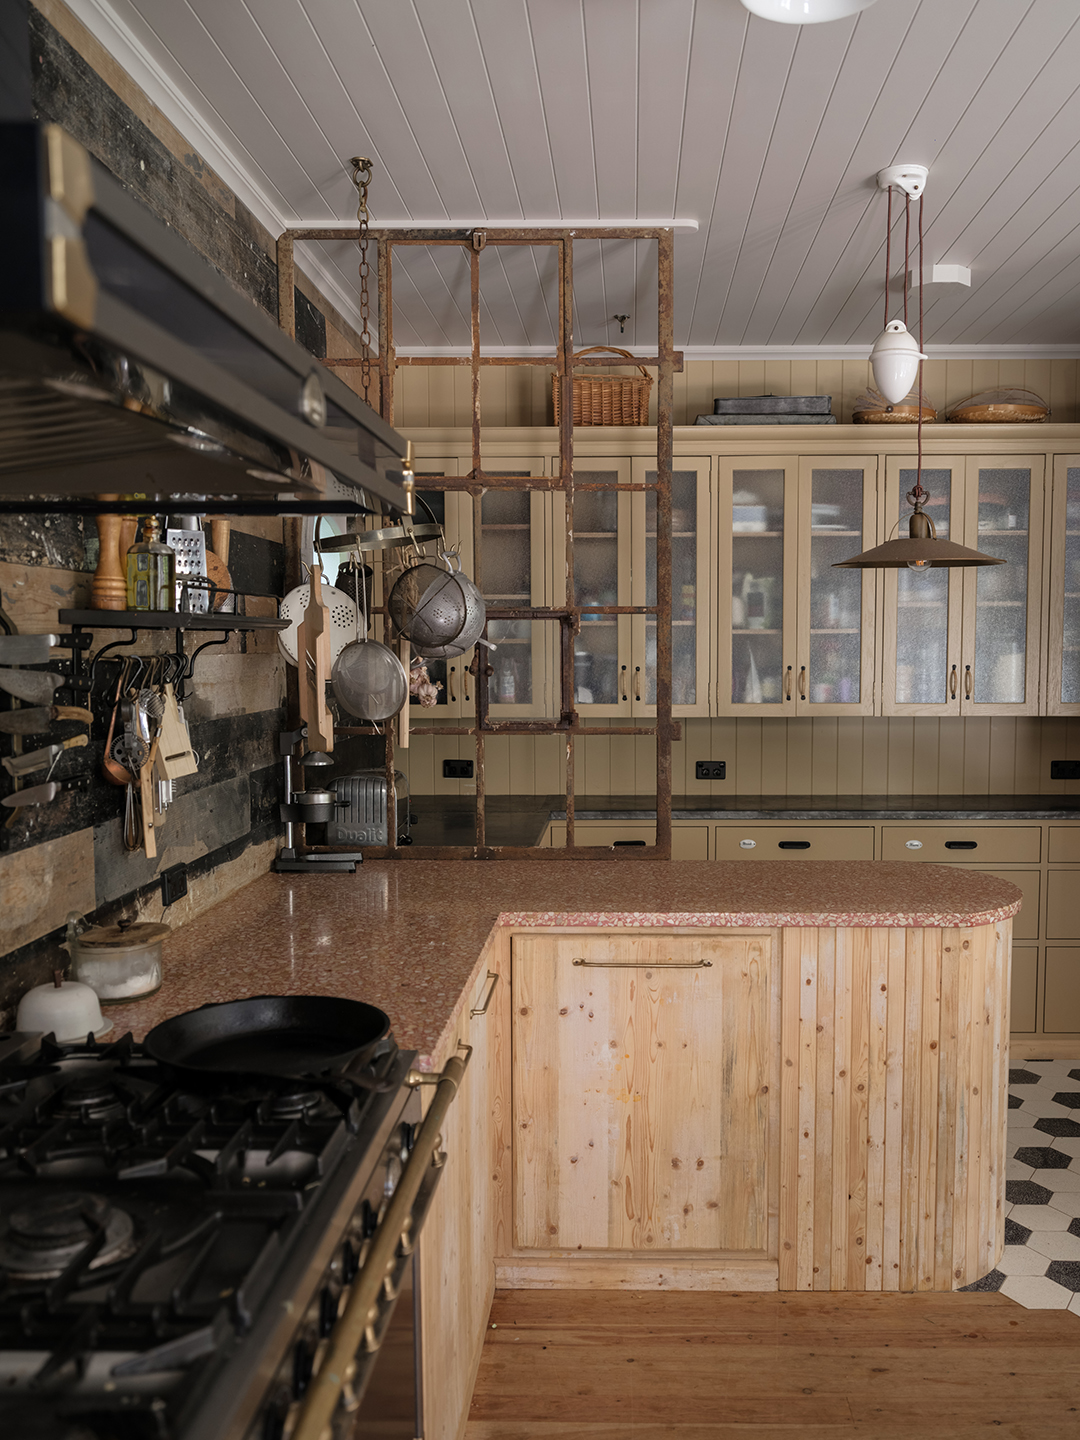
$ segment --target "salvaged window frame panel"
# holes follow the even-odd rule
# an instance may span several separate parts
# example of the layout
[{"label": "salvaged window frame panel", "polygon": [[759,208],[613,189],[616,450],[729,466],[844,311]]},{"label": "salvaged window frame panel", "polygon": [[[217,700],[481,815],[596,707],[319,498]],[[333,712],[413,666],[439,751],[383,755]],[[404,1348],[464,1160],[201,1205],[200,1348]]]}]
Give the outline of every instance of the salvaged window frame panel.
[{"label": "salvaged window frame panel", "polygon": [[[562,230],[518,228],[385,230],[378,233],[379,399],[381,417],[393,425],[395,374],[400,365],[470,365],[472,388],[472,469],[464,478],[425,477],[426,488],[469,492],[478,524],[481,497],[486,489],[556,489],[564,493],[567,518],[565,566],[566,600],[562,607],[491,607],[487,618],[556,621],[560,628],[560,715],[551,719],[490,719],[489,667],[475,660],[475,721],[470,725],[408,726],[408,701],[403,719],[409,734],[472,735],[475,741],[476,842],[473,846],[399,847],[396,842],[395,743],[391,726],[385,734],[389,845],[365,848],[371,858],[580,859],[671,859],[671,746],[682,730],[672,718],[671,480],[673,463],[673,375],[683,364],[673,345],[673,229],[669,227],[618,227]],[[658,285],[658,354],[634,360],[658,369],[656,484],[575,485],[573,470],[573,245],[575,240],[645,240],[657,243]],[[655,490],[657,495],[656,606],[579,606],[574,599],[574,497],[576,489]],[[485,740],[494,734],[562,734],[566,747],[566,847],[559,849],[488,845],[486,839]],[[575,843],[575,739],[603,735],[653,735],[656,741],[656,842],[654,846],[605,848]],[[590,613],[655,615],[657,627],[655,723],[633,725],[582,725],[574,704],[574,644],[584,608]],[[552,356],[488,357],[481,355],[479,256],[490,245],[555,247],[557,251],[559,312],[557,352]],[[490,475],[482,469],[480,371],[483,365],[555,366],[560,391],[559,476]],[[470,261],[471,351],[470,357],[398,357],[393,338],[393,249],[458,245],[466,251]],[[360,230],[354,226],[287,229],[278,240],[279,324],[294,335],[294,242],[357,239]],[[331,367],[362,365],[358,357],[322,362]],[[612,363],[606,357],[587,356],[575,363],[594,366]],[[339,727],[341,733],[371,733],[367,728]],[[482,590],[479,555],[474,580]],[[308,853],[341,847],[304,847]]]}]

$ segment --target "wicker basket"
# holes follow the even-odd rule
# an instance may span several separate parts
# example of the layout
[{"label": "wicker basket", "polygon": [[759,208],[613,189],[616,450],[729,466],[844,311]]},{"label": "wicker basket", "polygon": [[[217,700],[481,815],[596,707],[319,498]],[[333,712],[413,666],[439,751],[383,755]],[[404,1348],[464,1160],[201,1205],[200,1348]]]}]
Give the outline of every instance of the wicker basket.
[{"label": "wicker basket", "polygon": [[[573,422],[574,426],[597,425],[644,425],[648,423],[649,401],[653,380],[645,366],[639,366],[640,377],[597,375],[593,373],[573,376]],[[635,357],[629,352],[615,347],[596,346],[577,352],[574,361],[588,354],[610,352],[634,364]],[[560,393],[558,372],[551,374],[555,424],[560,421]]]}]

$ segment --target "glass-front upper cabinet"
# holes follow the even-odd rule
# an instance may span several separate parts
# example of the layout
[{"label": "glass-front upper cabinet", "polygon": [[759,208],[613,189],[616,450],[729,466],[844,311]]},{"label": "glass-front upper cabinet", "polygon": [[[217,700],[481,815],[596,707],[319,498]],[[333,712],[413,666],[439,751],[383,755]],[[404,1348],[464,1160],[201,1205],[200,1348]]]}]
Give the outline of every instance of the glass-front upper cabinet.
[{"label": "glass-front upper cabinet", "polygon": [[1046,685],[1043,710],[1049,714],[1080,714],[1080,456],[1060,456],[1055,459],[1049,545],[1050,582]]},{"label": "glass-front upper cabinet", "polygon": [[[886,571],[884,676],[886,714],[1038,714],[1041,617],[1040,593],[1043,525],[1043,458],[1023,457],[934,459],[923,470],[922,483],[932,496],[925,506],[940,536],[1004,559],[1003,566]],[[916,470],[909,460],[890,461],[886,505],[890,525],[906,526],[910,506],[905,497],[915,484]]]},{"label": "glass-front upper cabinet", "polygon": [[[575,470],[573,557],[575,602],[585,608],[574,652],[575,704],[583,714],[612,717],[643,717],[655,714],[657,638],[656,617],[645,615],[615,615],[589,611],[588,606],[654,606],[656,602],[656,492],[603,488],[622,484],[655,485],[655,465],[644,459],[580,459]],[[708,620],[712,599],[709,512],[709,461],[677,457],[672,475],[672,703],[675,715],[708,715]],[[557,514],[565,518],[563,497],[555,495]]]},{"label": "glass-front upper cabinet", "polygon": [[833,570],[834,563],[872,545],[876,524],[876,462],[873,457],[750,458],[723,461],[718,486],[720,675],[717,701],[720,714],[833,715],[872,713],[874,706],[873,646],[876,584],[871,572]]}]

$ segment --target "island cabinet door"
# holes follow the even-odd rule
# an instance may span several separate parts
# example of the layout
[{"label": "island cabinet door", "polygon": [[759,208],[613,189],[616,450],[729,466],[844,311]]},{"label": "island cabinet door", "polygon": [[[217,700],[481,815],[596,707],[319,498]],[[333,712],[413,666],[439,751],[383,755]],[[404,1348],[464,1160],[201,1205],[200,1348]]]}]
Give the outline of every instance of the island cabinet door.
[{"label": "island cabinet door", "polygon": [[610,933],[599,936],[514,937],[512,966],[514,1242],[522,1250],[719,1251],[762,1252],[767,1246],[768,979],[772,934],[741,933],[719,936],[647,936]]}]

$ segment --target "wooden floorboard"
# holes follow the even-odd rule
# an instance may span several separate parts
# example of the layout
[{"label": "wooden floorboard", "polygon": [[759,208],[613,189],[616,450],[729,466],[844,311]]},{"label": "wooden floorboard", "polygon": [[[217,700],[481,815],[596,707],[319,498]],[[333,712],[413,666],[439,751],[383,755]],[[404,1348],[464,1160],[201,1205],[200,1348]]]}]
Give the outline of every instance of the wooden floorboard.
[{"label": "wooden floorboard", "polygon": [[495,1295],[465,1440],[787,1440],[804,1433],[821,1440],[985,1440],[1080,1440],[1080,1317],[1066,1311],[1028,1311],[998,1294],[832,1295],[539,1291],[500,1291]]}]

